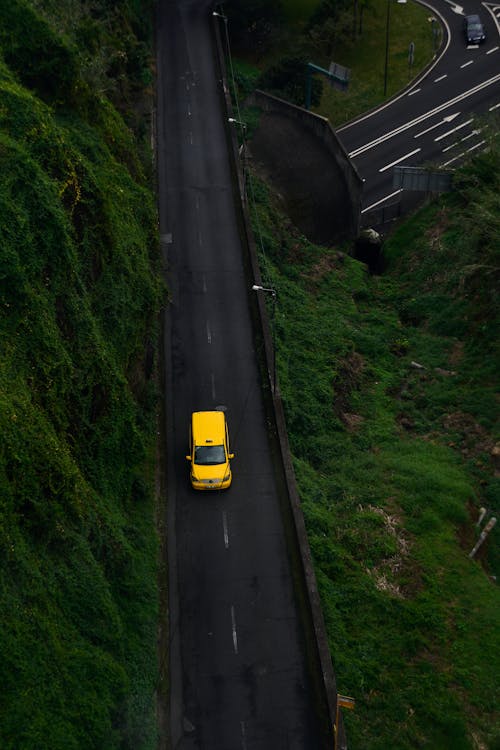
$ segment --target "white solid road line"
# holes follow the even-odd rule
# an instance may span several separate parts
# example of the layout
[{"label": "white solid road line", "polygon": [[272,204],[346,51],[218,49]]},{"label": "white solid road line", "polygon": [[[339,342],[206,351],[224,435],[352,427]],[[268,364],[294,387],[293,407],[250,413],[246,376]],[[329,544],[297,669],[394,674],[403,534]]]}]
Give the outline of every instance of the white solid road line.
[{"label": "white solid road line", "polygon": [[228,531],[227,516],[225,511],[223,511],[222,514],[223,525],[224,539],[225,548],[228,549],[229,547],[229,536]]},{"label": "white solid road line", "polygon": [[350,158],[354,158],[373,148],[418,124],[435,115],[475,94],[500,80],[500,73],[477,85],[471,89],[449,100],[429,111],[362,146],[349,153]]},{"label": "white solid road line", "polygon": [[233,647],[236,655],[237,653],[238,655],[238,642],[237,637],[235,617],[235,613],[234,606],[231,606],[231,613],[232,629]]},{"label": "white solid road line", "polygon": [[398,189],[392,193],[386,196],[385,196],[372,204],[361,210],[362,214],[367,212],[373,209],[382,203],[383,203],[389,200],[393,197],[397,195],[402,192],[402,189]]},{"label": "white solid road line", "polygon": [[418,148],[401,157],[380,169],[379,170],[380,174],[381,173],[389,169],[393,166],[410,157],[421,151],[421,148]]},{"label": "white solid road line", "polygon": [[247,750],[246,732],[246,728],[244,720],[240,722],[241,728],[241,744],[242,750]]},{"label": "white solid road line", "polygon": [[473,122],[473,118],[470,118],[470,119],[450,130],[435,138],[433,141],[438,142],[450,135],[465,127],[471,123]]}]

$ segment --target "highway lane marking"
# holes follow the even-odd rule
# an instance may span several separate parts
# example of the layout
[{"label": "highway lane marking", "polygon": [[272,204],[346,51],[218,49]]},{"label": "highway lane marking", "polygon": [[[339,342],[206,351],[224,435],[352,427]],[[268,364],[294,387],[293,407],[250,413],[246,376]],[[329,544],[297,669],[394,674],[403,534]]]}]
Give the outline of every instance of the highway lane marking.
[{"label": "highway lane marking", "polygon": [[446,132],[434,139],[435,143],[442,140],[453,133],[455,133],[459,130],[466,127],[472,123],[470,122],[474,122],[474,118],[472,116],[469,121],[467,120],[456,127],[446,131]]},{"label": "highway lane marking", "polygon": [[465,152],[461,152],[460,154],[442,165],[444,167],[446,167],[450,165],[465,155]]},{"label": "highway lane marking", "polygon": [[188,104],[187,109],[187,113],[190,118],[191,116],[191,109],[190,104]]},{"label": "highway lane marking", "polygon": [[470,153],[475,150],[486,144],[486,140],[482,140],[482,141],[468,149],[467,148],[467,153]]},{"label": "highway lane marking", "polygon": [[443,153],[444,153],[454,148],[460,144],[463,143],[471,138],[475,137],[476,135],[480,134],[481,130],[480,129],[476,129],[464,137],[443,149]]},{"label": "highway lane marking", "polygon": [[435,83],[439,82],[447,78],[447,74],[445,74],[435,79],[434,80]]},{"label": "highway lane marking", "polygon": [[450,135],[465,127],[471,123],[473,122],[473,118],[470,118],[470,119],[450,130],[435,138],[433,141],[438,142]]},{"label": "highway lane marking", "polygon": [[235,612],[234,607],[235,606],[231,605],[231,613],[232,629],[233,647],[236,655],[237,653],[238,655],[238,642],[236,629]]},{"label": "highway lane marking", "polygon": [[369,211],[376,207],[382,203],[387,201],[391,198],[397,195],[402,192],[402,189],[399,189],[384,197],[372,204],[365,208],[361,210],[361,214]]},{"label": "highway lane marking", "polygon": [[193,135],[192,131],[189,131],[189,137],[190,145],[193,145]]},{"label": "highway lane marking", "polygon": [[241,728],[241,736],[242,740],[241,747],[242,745],[242,750],[247,750],[246,731],[245,723],[246,722],[242,721],[240,722]]},{"label": "highway lane marking", "polygon": [[469,60],[469,61],[465,63],[460,66],[460,69],[462,69],[472,64],[473,64],[474,61],[473,60]]},{"label": "highway lane marking", "polygon": [[456,104],[457,102],[462,101],[495,83],[500,79],[500,73],[473,87],[472,89],[449,100],[429,111],[404,124],[349,153],[350,158],[354,158],[403,132],[450,107]]},{"label": "highway lane marking", "polygon": [[421,90],[422,89],[418,88],[413,90],[408,94],[409,97],[412,96],[417,93],[421,91]]},{"label": "highway lane marking", "polygon": [[202,238],[201,231],[202,230],[198,229],[198,241],[199,247],[202,247]]},{"label": "highway lane marking", "polygon": [[472,131],[468,135],[462,138],[460,142],[464,142],[473,137],[481,133],[481,129],[476,129]]},{"label": "highway lane marking", "polygon": [[497,46],[491,49],[486,52],[487,55],[491,54],[496,51],[498,51],[499,47]]},{"label": "highway lane marking", "polygon": [[486,142],[486,140],[482,141],[463,152],[462,152],[456,156],[452,159],[442,165],[444,167],[446,167],[450,165],[454,162],[465,156],[466,153],[470,153],[478,148],[482,147]]},{"label": "highway lane marking", "polygon": [[458,116],[461,113],[459,112],[453,114],[443,118],[440,122],[414,135],[414,138],[417,138],[430,132],[434,129],[441,126],[446,122],[450,122]]},{"label": "highway lane marking", "polygon": [[380,174],[381,173],[389,169],[393,166],[410,157],[421,151],[421,148],[418,148],[401,157],[380,169],[379,170]]},{"label": "highway lane marking", "polygon": [[207,276],[203,275],[203,279],[202,290],[205,295],[207,292],[207,286],[206,277]]},{"label": "highway lane marking", "polygon": [[451,0],[445,0],[450,6],[451,4],[451,10],[455,13],[460,14],[458,15],[463,15],[463,7],[459,5]]},{"label": "highway lane marking", "polygon": [[208,344],[211,344],[212,342],[212,336],[210,328],[210,324],[208,320],[206,324],[206,328]]},{"label": "highway lane marking", "polygon": [[225,548],[228,549],[229,547],[229,537],[227,520],[227,516],[225,511],[223,511],[222,514],[223,525],[224,539]]},{"label": "highway lane marking", "polygon": [[498,108],[499,106],[500,108],[500,103],[499,103],[490,107],[488,111],[490,111],[490,112]]}]

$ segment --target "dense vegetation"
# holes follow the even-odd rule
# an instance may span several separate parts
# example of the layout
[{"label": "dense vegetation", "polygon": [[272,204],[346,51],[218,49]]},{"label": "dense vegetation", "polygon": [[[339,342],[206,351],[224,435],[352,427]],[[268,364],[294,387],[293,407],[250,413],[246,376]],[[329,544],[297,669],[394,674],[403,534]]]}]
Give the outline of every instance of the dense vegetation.
[{"label": "dense vegetation", "polygon": [[488,509],[486,519],[499,513],[498,444],[498,374],[499,370],[498,251],[500,244],[500,152],[497,145],[459,175],[456,193],[424,209],[395,232],[386,245],[387,270],[381,277],[370,277],[364,266],[339,250],[316,247],[307,242],[273,204],[273,197],[263,185],[253,184],[255,230],[259,238],[263,279],[277,290],[276,330],[279,385],[284,401],[295,468],[316,570],[339,691],[357,697],[356,710],[345,715],[351,750],[410,750],[416,747],[465,749],[499,747],[500,737],[497,714],[500,637],[497,583],[500,559],[497,529],[473,562],[467,557],[480,532],[476,525],[480,507]]},{"label": "dense vegetation", "polygon": [[[274,317],[278,373],[304,514],[313,555],[339,691],[356,697],[356,711],[344,713],[351,750],[411,750],[416,747],[465,750],[500,747],[498,692],[500,624],[497,579],[500,572],[500,547],[497,526],[473,562],[468,556],[487,520],[500,512],[500,438],[498,429],[500,196],[498,122],[482,124],[490,136],[489,150],[457,172],[453,193],[429,205],[401,225],[386,242],[384,274],[370,277],[365,266],[350,257],[350,247],[328,248],[313,246],[280,211],[280,201],[253,173],[250,190],[252,215],[264,281],[279,293]],[[362,4],[292,0],[282,3],[284,21],[266,34],[285,41],[279,50],[311,48],[312,30],[322,13],[322,24],[353,16]],[[239,98],[291,64],[287,58],[276,59],[276,45],[266,44],[258,54],[236,49],[239,59],[235,63]],[[350,51],[362,87],[370,85],[370,103],[382,100],[380,70],[376,84],[377,55],[365,59],[362,49],[371,47],[370,30],[377,3],[364,4],[364,43],[344,38],[336,48]],[[354,91],[346,97],[351,103],[331,118],[335,123],[364,110],[369,101]],[[258,112],[243,110],[249,137],[258,125]],[[275,92],[295,100],[289,83]],[[325,94],[318,111],[329,115]],[[481,507],[487,510],[481,526],[477,525]],[[409,73],[403,69],[400,86]]]},{"label": "dense vegetation", "polygon": [[[151,341],[160,299],[154,198],[149,187],[147,152],[140,128],[148,80],[149,0],[104,2],[0,0],[0,401],[0,637],[1,647],[0,746],[8,750],[151,748],[155,746],[154,704],[157,606],[153,479],[155,400]],[[125,125],[123,117],[136,128],[135,134]]]}]

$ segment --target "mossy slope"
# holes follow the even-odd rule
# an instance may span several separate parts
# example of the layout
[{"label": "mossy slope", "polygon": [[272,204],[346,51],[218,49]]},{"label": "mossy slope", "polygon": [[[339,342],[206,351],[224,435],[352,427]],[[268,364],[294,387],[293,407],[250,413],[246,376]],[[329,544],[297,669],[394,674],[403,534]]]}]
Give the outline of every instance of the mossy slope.
[{"label": "mossy slope", "polygon": [[77,44],[58,32],[28,2],[1,2],[0,63],[0,539],[0,636],[2,645],[0,717],[0,744],[4,749],[135,748],[154,746],[153,692],[156,673],[156,543],[151,485],[155,395],[146,351],[152,338],[160,298],[154,199],[147,185],[132,136],[111,104],[83,80]]}]

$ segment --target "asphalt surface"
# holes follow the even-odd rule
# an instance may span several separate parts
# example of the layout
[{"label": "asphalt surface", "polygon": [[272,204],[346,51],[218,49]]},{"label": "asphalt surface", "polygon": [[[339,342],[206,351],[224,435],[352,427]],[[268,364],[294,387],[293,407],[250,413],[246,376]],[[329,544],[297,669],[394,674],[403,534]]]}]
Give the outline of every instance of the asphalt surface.
[{"label": "asphalt surface", "polygon": [[[171,747],[177,749],[235,750],[249,748],[301,750],[320,747],[319,732],[308,679],[301,632],[269,444],[249,307],[252,283],[245,275],[236,215],[220,89],[212,46],[211,23],[223,21],[211,17],[210,3],[202,0],[162,0],[159,4],[157,28],[158,91],[157,110],[157,147],[161,244],[171,298],[166,314],[165,329],[168,466],[169,615],[170,619]],[[227,492],[196,492],[190,489],[186,459],[189,419],[192,411],[225,407],[233,452],[233,485]]]},{"label": "asphalt surface", "polygon": [[[363,198],[363,214],[399,199],[399,191],[393,184],[393,166],[409,166],[416,167],[430,164],[454,170],[468,155],[487,147],[481,118],[489,117],[500,109],[500,35],[499,31],[500,3],[482,3],[477,0],[469,0],[462,6],[450,0],[435,0],[429,7],[429,16],[439,17],[444,29],[443,46],[430,69],[401,94],[376,110],[336,130],[340,139],[365,182]],[[462,30],[463,15],[479,13],[487,33],[487,41],[479,46],[466,45]]]},{"label": "asphalt surface", "polygon": [[[171,748],[183,750],[292,749],[320,748],[320,733],[307,674],[303,644],[269,444],[249,307],[251,281],[246,277],[237,223],[220,87],[212,49],[211,23],[224,21],[212,18],[208,0],[159,0],[157,30],[158,91],[157,112],[157,154],[161,243],[170,296],[165,322],[169,547],[170,708]],[[448,0],[436,0],[434,8],[447,28],[443,53],[428,74],[384,107],[340,129],[338,134],[365,181],[364,212],[394,199],[391,170],[395,164],[415,166],[430,162],[453,167],[465,154],[485,146],[476,117],[496,110],[499,105],[500,59],[498,21],[500,5],[471,1],[463,9]],[[187,460],[188,426],[192,410],[220,408],[227,410],[235,479],[229,492],[197,493],[189,488]],[[468,50],[461,34],[462,13],[480,12],[489,36],[483,46]]]}]

